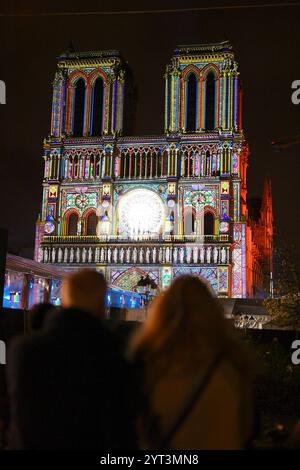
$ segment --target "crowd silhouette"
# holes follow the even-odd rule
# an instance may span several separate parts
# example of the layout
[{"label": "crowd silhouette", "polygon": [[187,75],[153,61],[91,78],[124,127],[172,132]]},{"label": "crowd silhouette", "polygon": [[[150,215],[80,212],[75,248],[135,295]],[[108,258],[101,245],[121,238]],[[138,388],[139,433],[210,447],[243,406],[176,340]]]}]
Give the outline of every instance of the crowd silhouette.
[{"label": "crowd silhouette", "polygon": [[222,309],[207,285],[197,277],[187,276],[178,277],[167,290],[158,295],[149,307],[146,321],[134,330],[126,342],[109,326],[105,316],[106,283],[103,275],[93,270],[82,270],[67,275],[62,286],[62,300],[60,308],[47,305],[36,306],[30,314],[30,334],[14,338],[9,349],[7,364],[7,383],[10,412],[6,446],[11,449],[151,449],[216,449],[221,450],[250,448],[255,434],[253,390],[254,362],[252,356],[230,322],[225,317]]}]

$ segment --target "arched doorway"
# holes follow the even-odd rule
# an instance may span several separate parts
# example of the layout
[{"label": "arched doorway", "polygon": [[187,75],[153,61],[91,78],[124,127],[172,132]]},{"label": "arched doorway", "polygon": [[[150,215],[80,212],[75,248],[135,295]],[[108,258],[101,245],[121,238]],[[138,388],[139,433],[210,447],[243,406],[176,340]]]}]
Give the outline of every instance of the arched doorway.
[{"label": "arched doorway", "polygon": [[153,273],[145,271],[139,268],[135,267],[134,267],[120,273],[120,275],[113,280],[112,285],[113,285],[122,289],[126,290],[135,291],[138,283],[144,276],[144,279],[147,275],[156,282],[158,281],[154,278]]}]

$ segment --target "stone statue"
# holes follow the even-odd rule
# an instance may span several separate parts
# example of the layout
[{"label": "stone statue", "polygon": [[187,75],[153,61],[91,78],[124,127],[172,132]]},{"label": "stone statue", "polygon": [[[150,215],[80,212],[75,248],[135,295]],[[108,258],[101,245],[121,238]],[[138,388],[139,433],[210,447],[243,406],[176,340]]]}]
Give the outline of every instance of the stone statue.
[{"label": "stone statue", "polygon": [[190,263],[191,261],[191,248],[189,245],[187,248],[187,254],[186,259],[187,257],[187,263]]},{"label": "stone statue", "polygon": [[64,252],[64,263],[67,263],[68,261],[68,249],[69,248],[65,247]]},{"label": "stone statue", "polygon": [[204,263],[205,257],[205,250],[203,246],[201,246],[200,251],[200,262],[203,263]]},{"label": "stone statue", "polygon": [[224,264],[226,261],[226,251],[224,245],[221,250],[221,262]]},{"label": "stone statue", "polygon": [[193,249],[193,262],[195,265],[198,261],[198,248],[196,245]]},{"label": "stone statue", "polygon": [[114,263],[117,263],[118,261],[118,251],[116,246],[113,251],[113,259]]},{"label": "stone statue", "polygon": [[152,251],[152,255],[153,263],[156,263],[156,257],[157,251],[155,246]]},{"label": "stone statue", "polygon": [[80,261],[80,250],[78,246],[76,249],[76,262],[79,263]]},{"label": "stone statue", "polygon": [[123,265],[124,259],[124,249],[125,248],[121,247],[120,254],[120,263],[122,263]]},{"label": "stone statue", "polygon": [[75,248],[71,247],[70,252],[70,263],[73,263],[74,259],[74,249]]},{"label": "stone statue", "polygon": [[130,259],[131,251],[129,246],[126,250],[126,262],[129,263],[130,263]]},{"label": "stone statue", "polygon": [[216,246],[215,246],[213,250],[213,256],[215,265],[216,264],[218,263],[218,250]]},{"label": "stone statue", "polygon": [[180,247],[179,251],[179,255],[180,263],[183,264],[184,262],[184,248],[182,247]]},{"label": "stone statue", "polygon": [[138,248],[134,247],[133,252],[133,262],[136,263],[137,261],[137,249]]},{"label": "stone statue", "polygon": [[140,263],[143,263],[144,261],[144,250],[145,249],[141,248],[139,254],[139,259]]},{"label": "stone statue", "polygon": [[174,263],[177,263],[178,257],[178,249],[175,245],[175,247],[173,251],[173,259]]},{"label": "stone statue", "polygon": [[207,263],[211,263],[211,250],[212,250],[210,246],[209,245],[206,251],[206,259]]}]

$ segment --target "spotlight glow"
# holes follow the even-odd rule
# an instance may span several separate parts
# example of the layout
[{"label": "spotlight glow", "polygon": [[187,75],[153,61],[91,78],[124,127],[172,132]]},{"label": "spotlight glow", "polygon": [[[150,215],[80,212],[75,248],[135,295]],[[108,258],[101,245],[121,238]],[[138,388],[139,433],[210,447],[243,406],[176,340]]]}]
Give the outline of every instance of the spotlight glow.
[{"label": "spotlight glow", "polygon": [[125,236],[154,235],[158,235],[161,231],[165,215],[163,202],[158,194],[150,190],[141,188],[132,190],[125,194],[120,200],[118,213],[119,217],[119,233]]}]

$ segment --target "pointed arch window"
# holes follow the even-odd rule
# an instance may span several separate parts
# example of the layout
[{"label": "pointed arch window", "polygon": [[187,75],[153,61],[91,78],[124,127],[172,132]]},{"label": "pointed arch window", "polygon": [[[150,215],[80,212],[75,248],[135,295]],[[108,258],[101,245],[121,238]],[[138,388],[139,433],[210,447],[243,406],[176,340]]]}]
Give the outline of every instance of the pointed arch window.
[{"label": "pointed arch window", "polygon": [[73,172],[73,176],[74,178],[78,178],[79,174],[79,158],[77,154],[74,158]]},{"label": "pointed arch window", "polygon": [[157,164],[156,169],[157,167],[156,175],[157,177],[161,177],[162,175],[162,166],[163,156],[160,150],[157,155],[157,162],[156,162]]},{"label": "pointed arch window", "polygon": [[216,90],[215,81],[215,76],[213,72],[209,72],[206,79],[205,98],[205,126],[206,130],[211,130],[215,129],[215,121],[216,123],[215,116],[215,94]]},{"label": "pointed arch window", "polygon": [[184,156],[184,176],[187,177],[189,176],[189,164],[190,166],[189,160],[190,156],[189,158],[189,153],[186,153]]},{"label": "pointed arch window", "polygon": [[204,215],[204,234],[207,235],[214,235],[214,216],[212,212],[206,212]]},{"label": "pointed arch window", "polygon": [[77,234],[78,216],[75,212],[74,212],[70,214],[67,221],[67,235],[72,236],[76,236]]},{"label": "pointed arch window", "polygon": [[210,152],[211,151],[207,150],[205,156],[205,175],[208,176],[210,175]]},{"label": "pointed arch window", "polygon": [[70,156],[68,158],[68,165],[67,170],[68,168],[67,178],[72,178],[73,166],[73,158],[74,157]]},{"label": "pointed arch window", "polygon": [[131,156],[131,168],[130,177],[132,178],[136,178],[137,166],[137,157],[135,153],[132,153]]},{"label": "pointed arch window", "polygon": [[94,178],[95,170],[95,158],[93,154],[91,156],[90,154],[89,164],[90,162],[89,169],[89,179]]},{"label": "pointed arch window", "polygon": [[97,221],[97,217],[95,212],[91,212],[88,216],[86,222],[86,235],[90,235],[91,236],[96,235]]},{"label": "pointed arch window", "polygon": [[97,154],[96,159],[96,178],[100,178],[101,176],[101,155]]},{"label": "pointed arch window", "polygon": [[152,161],[152,155],[150,150],[146,155],[146,178],[147,178],[151,177]]},{"label": "pointed arch window", "polygon": [[145,178],[146,172],[146,167],[147,169],[146,164],[147,156],[146,152],[143,152],[141,156],[141,162],[140,175],[138,175],[142,178]]},{"label": "pointed arch window", "polygon": [[168,168],[169,154],[167,150],[164,150],[162,157],[163,157],[162,164],[162,171],[161,175],[163,176],[167,176],[168,174]]},{"label": "pointed arch window", "polygon": [[125,155],[124,168],[124,177],[127,178],[130,176],[130,159],[131,157],[129,153]]},{"label": "pointed arch window", "polygon": [[73,136],[83,136],[84,124],[85,101],[85,82],[81,77],[76,83],[75,87],[74,106],[74,113],[73,118],[74,122],[73,127]]},{"label": "pointed arch window", "polygon": [[151,175],[149,176],[153,177],[156,177],[157,175],[157,155],[155,150],[152,155],[152,160]]},{"label": "pointed arch window", "polygon": [[196,113],[197,105],[196,107],[197,93],[197,79],[194,73],[191,73],[187,81],[187,111],[186,128],[187,132],[195,132],[196,130]]},{"label": "pointed arch window", "polygon": [[102,77],[98,77],[94,84],[92,96],[92,135],[97,136],[102,135],[103,111],[103,107],[104,85]]}]

